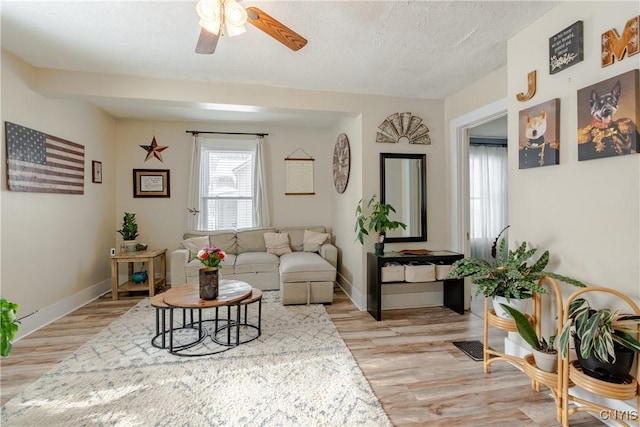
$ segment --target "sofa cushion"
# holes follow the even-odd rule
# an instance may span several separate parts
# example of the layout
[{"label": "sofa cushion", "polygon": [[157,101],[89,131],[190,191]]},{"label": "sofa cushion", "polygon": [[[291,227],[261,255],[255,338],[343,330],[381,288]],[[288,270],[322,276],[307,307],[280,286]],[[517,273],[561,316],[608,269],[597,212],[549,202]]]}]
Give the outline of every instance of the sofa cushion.
[{"label": "sofa cushion", "polygon": [[263,235],[269,232],[275,232],[276,230],[270,227],[261,227],[257,228],[250,228],[237,230],[237,254],[248,252],[266,252],[266,247]]},{"label": "sofa cushion", "polygon": [[221,249],[226,253],[237,254],[236,234],[235,230],[222,230],[220,231],[213,231],[209,233],[209,238],[211,245],[217,246]]},{"label": "sofa cushion", "polygon": [[235,265],[235,274],[244,273],[250,273],[265,272],[278,271],[279,261],[279,257],[273,254],[270,254],[266,252],[245,252],[237,255]]},{"label": "sofa cushion", "polygon": [[322,244],[324,244],[329,237],[329,234],[325,233],[320,233],[309,230],[305,230],[303,240],[303,251],[308,252],[318,252]]},{"label": "sofa cushion", "polygon": [[297,227],[288,227],[277,230],[282,233],[286,231],[289,235],[290,245],[293,251],[303,251],[304,234],[305,230],[308,230],[321,233],[326,233],[326,228],[323,226],[314,226],[308,227],[301,226]]},{"label": "sofa cushion", "polygon": [[221,230],[219,231],[188,231],[183,235],[183,239],[188,239],[196,237],[209,236],[209,243],[218,247],[226,253],[230,253],[237,254],[236,235],[236,230]]},{"label": "sofa cushion", "polygon": [[282,282],[328,281],[334,281],[336,277],[336,268],[316,253],[308,252],[294,252],[280,256],[280,281]]},{"label": "sofa cushion", "polygon": [[263,235],[267,251],[267,253],[273,254],[279,256],[291,252],[289,244],[289,238],[288,233],[265,233]]},{"label": "sofa cushion", "polygon": [[209,236],[200,236],[194,237],[181,241],[181,246],[189,251],[189,261],[193,260],[196,256],[199,251],[210,244],[209,240]]}]

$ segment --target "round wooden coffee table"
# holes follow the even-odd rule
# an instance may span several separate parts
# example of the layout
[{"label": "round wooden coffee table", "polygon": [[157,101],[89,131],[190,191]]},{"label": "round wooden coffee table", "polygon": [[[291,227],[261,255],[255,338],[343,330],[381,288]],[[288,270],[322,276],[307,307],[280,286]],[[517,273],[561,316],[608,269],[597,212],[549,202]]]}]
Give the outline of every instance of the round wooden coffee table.
[{"label": "round wooden coffee table", "polygon": [[[169,314],[169,328],[165,331],[169,337],[168,351],[173,354],[184,356],[202,356],[219,353],[241,344],[240,337],[241,314],[240,310],[241,302],[252,295],[252,287],[247,283],[235,280],[220,280],[218,298],[211,300],[202,300],[199,296],[199,284],[188,284],[173,288],[164,293],[162,301],[168,306]],[[184,329],[193,329],[198,331],[194,339],[174,346],[174,332]],[[197,353],[192,351],[186,352],[204,341],[209,338],[218,346],[213,350]],[[217,338],[216,334],[220,329],[220,323],[226,324],[227,338],[226,343]],[[175,326],[174,321],[174,310],[183,310],[183,321],[181,326]],[[202,313],[204,309],[215,308],[215,314],[212,318],[205,320]],[[227,319],[220,318],[218,308],[227,306]],[[204,326],[205,322],[213,322],[215,327],[210,331]],[[186,321],[186,310],[191,310],[192,315],[190,323]],[[231,309],[236,306],[236,319],[231,321]],[[193,310],[197,310],[199,320],[193,321]],[[235,342],[231,338],[231,332],[235,327]]]}]

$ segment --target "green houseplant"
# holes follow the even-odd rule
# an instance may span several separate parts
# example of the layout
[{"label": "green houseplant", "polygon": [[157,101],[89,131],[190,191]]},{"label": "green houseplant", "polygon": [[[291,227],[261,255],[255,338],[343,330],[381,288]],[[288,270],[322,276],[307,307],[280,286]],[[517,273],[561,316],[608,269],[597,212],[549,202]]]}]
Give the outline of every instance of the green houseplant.
[{"label": "green houseplant", "polygon": [[0,318],[0,335],[1,343],[0,353],[2,357],[8,357],[11,352],[13,339],[18,330],[20,322],[16,317],[16,313],[19,307],[18,305],[5,299],[4,297],[0,296],[0,307],[1,311]]},{"label": "green houseplant", "polygon": [[633,364],[635,354],[640,353],[640,342],[637,338],[638,328],[640,324],[640,315],[630,314],[623,314],[618,311],[613,311],[609,308],[593,309],[587,300],[583,298],[577,298],[570,303],[568,320],[563,327],[559,339],[559,346],[563,357],[568,357],[569,337],[573,335],[578,360],[585,374],[609,382],[622,383],[626,378]]},{"label": "green houseplant", "polygon": [[[447,278],[469,277],[477,286],[476,295],[481,293],[486,297],[499,297],[499,301],[506,300],[509,304],[511,299],[520,300],[530,298],[533,292],[546,293],[546,289],[539,285],[539,280],[546,276],[580,287],[586,287],[584,283],[575,279],[549,271],[544,270],[548,263],[550,255],[548,249],[533,263],[532,258],[537,253],[537,248],[527,248],[527,243],[523,242],[515,251],[507,250],[507,243],[505,238],[500,239],[501,235],[510,227],[506,226],[498,235],[492,244],[491,255],[494,262],[489,262],[485,259],[473,257],[466,257],[454,263]],[[504,317],[509,317],[506,313],[496,313]],[[497,312],[499,305],[494,303]]]},{"label": "green houseplant", "polygon": [[364,199],[360,200],[356,208],[356,215],[355,230],[357,234],[357,240],[364,245],[364,236],[369,235],[369,231],[375,231],[378,235],[378,241],[375,245],[375,253],[381,256],[384,252],[384,236],[387,231],[399,228],[406,229],[406,224],[399,221],[394,221],[389,218],[390,212],[397,212],[392,205],[383,203],[377,200],[377,196],[375,193],[369,200],[366,205],[370,212],[367,216],[365,213]]},{"label": "green houseplant", "polygon": [[135,240],[139,234],[138,233],[138,226],[136,222],[136,213],[129,213],[125,212],[123,218],[122,228],[116,232],[120,233],[124,241],[128,251],[135,251],[137,246],[137,242]]},{"label": "green houseplant", "polygon": [[535,329],[526,316],[518,310],[505,304],[501,304],[502,308],[509,313],[515,322],[518,332],[525,342],[531,346],[536,366],[540,369],[547,372],[553,372],[557,371],[558,362],[557,355],[557,350],[554,346],[556,335],[551,335],[548,340],[543,337],[538,338]]}]

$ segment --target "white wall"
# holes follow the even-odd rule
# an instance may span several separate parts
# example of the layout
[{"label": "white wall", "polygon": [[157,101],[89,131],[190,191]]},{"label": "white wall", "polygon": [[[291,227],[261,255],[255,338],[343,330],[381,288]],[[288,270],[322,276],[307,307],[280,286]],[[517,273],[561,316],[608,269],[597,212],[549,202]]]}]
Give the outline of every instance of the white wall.
[{"label": "white wall", "polygon": [[[23,335],[36,327],[38,322],[45,322],[53,319],[109,288],[109,248],[113,246],[116,165],[115,158],[115,120],[103,112],[82,101],[48,99],[34,92],[29,86],[34,70],[28,64],[2,50],[2,122],[7,121],[85,145],[85,170],[84,195],[74,195],[16,192],[8,191],[6,173],[6,145],[4,129],[0,163],[2,184],[0,194],[2,201],[2,245],[1,290],[3,297],[20,304],[19,317],[38,311],[36,315],[24,320],[18,334]],[[91,160],[103,161],[103,183],[94,185],[91,181]]]},{"label": "white wall", "polygon": [[[186,212],[192,137],[185,130],[268,133],[265,137],[267,168],[271,173],[267,178],[270,200],[271,221],[273,226],[308,225],[320,225],[331,226],[331,193],[333,189],[329,151],[333,146],[333,135],[328,129],[305,127],[291,127],[261,123],[238,125],[211,123],[159,121],[119,120],[117,124],[117,197],[115,215],[119,225],[124,212],[135,212],[140,232],[139,241],[147,243],[154,247],[168,248],[170,252],[178,247],[186,228]],[[312,196],[285,196],[285,171],[284,158],[299,149],[314,157],[314,190],[316,194]],[[170,198],[134,198],[132,191],[132,169],[170,169]],[[145,161],[146,153],[139,145],[149,145],[154,135],[159,146],[169,146],[162,153],[163,162],[153,158]],[[118,238],[118,246],[121,236],[114,232],[113,239]],[[295,156],[304,156],[304,152],[298,151]]]},{"label": "white wall", "polygon": [[[551,256],[550,269],[578,278],[589,284],[613,287],[640,302],[640,154],[578,162],[577,154],[577,91],[582,88],[640,67],[640,55],[631,56],[606,68],[600,67],[600,34],[614,27],[621,33],[627,20],[638,15],[638,2],[565,2],[508,41],[509,155],[509,198],[510,238],[516,242],[529,241],[533,246],[550,249]],[[554,98],[560,98],[560,165],[518,170],[518,111]],[[577,21],[584,21],[584,60],[552,76],[548,71],[548,38]],[[530,101],[518,102],[515,97],[517,93],[526,92],[526,75],[533,70],[537,70],[537,93]]]}]

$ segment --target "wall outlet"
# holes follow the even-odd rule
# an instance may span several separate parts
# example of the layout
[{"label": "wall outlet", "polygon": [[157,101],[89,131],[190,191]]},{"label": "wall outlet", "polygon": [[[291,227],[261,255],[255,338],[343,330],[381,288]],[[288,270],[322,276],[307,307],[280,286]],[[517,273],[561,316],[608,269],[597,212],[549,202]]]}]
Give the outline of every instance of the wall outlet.
[{"label": "wall outlet", "polygon": [[116,250],[115,248],[111,248],[110,251],[110,255],[112,256],[116,255]]}]

